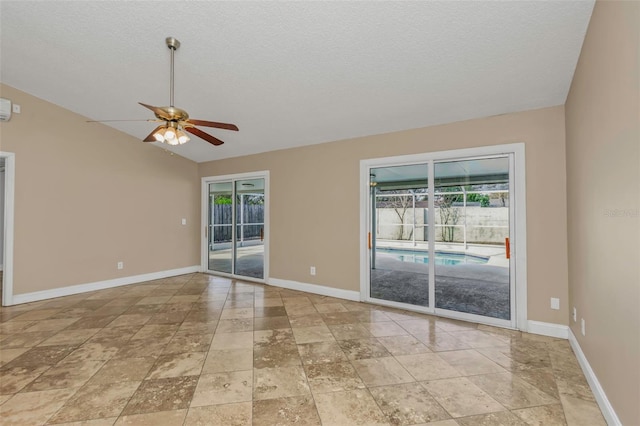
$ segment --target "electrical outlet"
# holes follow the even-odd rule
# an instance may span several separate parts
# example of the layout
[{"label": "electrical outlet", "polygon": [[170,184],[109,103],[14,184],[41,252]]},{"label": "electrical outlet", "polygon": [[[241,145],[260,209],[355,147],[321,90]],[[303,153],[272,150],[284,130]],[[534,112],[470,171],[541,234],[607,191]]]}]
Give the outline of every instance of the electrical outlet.
[{"label": "electrical outlet", "polygon": [[187,223],[187,222],[186,218],[182,218],[181,220],[181,224],[184,225],[188,224]]},{"label": "electrical outlet", "polygon": [[310,269],[310,275],[315,276],[316,274],[316,268],[315,266],[311,266]]},{"label": "electrical outlet", "polygon": [[12,112],[17,114],[21,113],[21,106],[18,104],[13,104],[12,107]]},{"label": "electrical outlet", "polygon": [[558,310],[560,309],[560,302],[559,298],[551,298],[550,301],[550,305],[551,309]]},{"label": "electrical outlet", "polygon": [[584,337],[586,335],[586,331],[585,322],[584,318],[581,318],[581,332]]},{"label": "electrical outlet", "polygon": [[573,321],[576,322],[577,322],[577,311],[576,307],[573,307]]},{"label": "electrical outlet", "polygon": [[118,263],[117,261],[117,269],[120,270],[124,268],[124,263],[123,261],[119,261]]}]

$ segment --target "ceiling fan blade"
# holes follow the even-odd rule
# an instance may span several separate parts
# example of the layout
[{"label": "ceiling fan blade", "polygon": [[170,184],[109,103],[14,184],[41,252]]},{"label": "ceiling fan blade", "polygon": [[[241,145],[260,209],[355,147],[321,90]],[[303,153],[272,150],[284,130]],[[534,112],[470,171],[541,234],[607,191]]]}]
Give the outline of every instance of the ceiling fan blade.
[{"label": "ceiling fan blade", "polygon": [[170,119],[162,108],[149,105],[139,102],[138,102],[140,105],[152,111],[158,116],[162,117],[163,118]]},{"label": "ceiling fan blade", "polygon": [[208,121],[192,119],[189,119],[188,122],[194,125],[200,126],[211,127],[229,130],[237,131],[239,130],[237,126],[233,124],[217,122]]},{"label": "ceiling fan blade", "polygon": [[86,122],[90,123],[94,123],[115,122],[139,122],[144,121],[149,122],[158,121],[160,120],[144,119],[124,119],[120,120],[116,119],[117,120],[87,120]]},{"label": "ceiling fan blade", "polygon": [[197,128],[193,127],[186,127],[183,129],[190,133],[201,138],[214,145],[222,145],[224,142],[211,135],[208,134]]},{"label": "ceiling fan blade", "polygon": [[156,140],[153,134],[165,126],[163,125],[159,125],[161,126],[156,127],[147,137],[143,139],[143,142],[156,142]]}]

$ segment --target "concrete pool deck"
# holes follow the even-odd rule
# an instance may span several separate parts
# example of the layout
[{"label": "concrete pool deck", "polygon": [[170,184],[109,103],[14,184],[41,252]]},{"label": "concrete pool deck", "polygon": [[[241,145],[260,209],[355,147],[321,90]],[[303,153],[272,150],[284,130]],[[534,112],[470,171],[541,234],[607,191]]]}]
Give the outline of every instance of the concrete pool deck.
[{"label": "concrete pool deck", "polygon": [[[468,245],[466,249],[461,245],[453,244],[436,244],[436,252],[464,254],[488,258],[488,262],[484,264],[463,263],[455,265],[435,265],[435,284],[436,307],[450,310],[503,319],[510,319],[509,259],[506,259],[504,247]],[[428,263],[402,262],[392,254],[376,253],[376,268],[371,270],[370,294],[373,298],[422,306],[429,306],[429,290]],[[425,242],[418,243],[414,246],[411,242],[399,241],[378,241],[377,248],[394,249],[398,250],[426,252],[428,248]]]}]

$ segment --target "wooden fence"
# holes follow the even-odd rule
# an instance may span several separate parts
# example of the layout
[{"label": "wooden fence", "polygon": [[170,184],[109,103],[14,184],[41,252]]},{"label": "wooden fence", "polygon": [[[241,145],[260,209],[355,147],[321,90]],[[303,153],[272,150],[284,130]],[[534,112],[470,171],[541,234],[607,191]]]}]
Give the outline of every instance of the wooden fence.
[{"label": "wooden fence", "polygon": [[[250,205],[237,206],[236,229],[238,241],[246,240],[250,240],[262,238],[264,226],[264,205]],[[233,209],[231,204],[214,204],[211,208],[211,215],[213,218],[213,243],[228,242],[232,241],[232,227]]]}]

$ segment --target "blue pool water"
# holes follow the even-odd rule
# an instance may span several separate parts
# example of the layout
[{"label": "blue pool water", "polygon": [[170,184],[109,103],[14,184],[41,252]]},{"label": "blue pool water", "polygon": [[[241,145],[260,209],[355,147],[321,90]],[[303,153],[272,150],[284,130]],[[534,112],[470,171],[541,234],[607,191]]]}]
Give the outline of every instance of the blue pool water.
[{"label": "blue pool water", "polygon": [[[454,253],[435,252],[435,265],[447,265],[451,266],[461,264],[486,264],[488,260],[487,258]],[[428,252],[390,249],[376,249],[377,253],[383,254],[387,257],[391,257],[399,261],[405,262],[429,264],[429,259]]]}]

